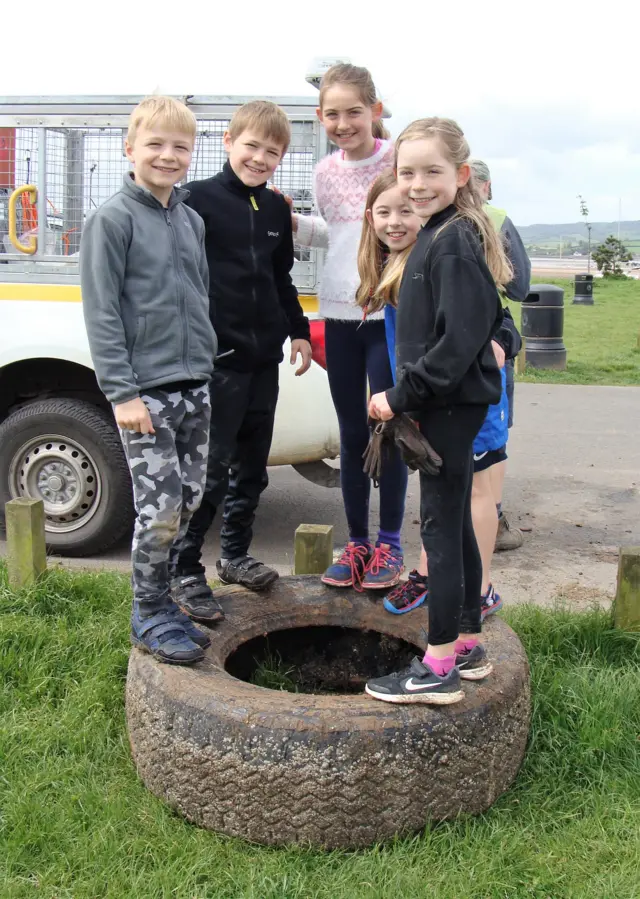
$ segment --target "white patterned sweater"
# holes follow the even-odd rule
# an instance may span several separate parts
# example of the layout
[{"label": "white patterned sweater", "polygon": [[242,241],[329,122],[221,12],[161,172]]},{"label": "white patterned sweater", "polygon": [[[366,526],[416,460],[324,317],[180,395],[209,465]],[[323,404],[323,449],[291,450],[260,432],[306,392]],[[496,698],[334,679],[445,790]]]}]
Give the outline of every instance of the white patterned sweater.
[{"label": "white patterned sweater", "polygon": [[[298,216],[298,229],[293,239],[300,245],[328,249],[324,263],[319,291],[319,313],[323,318],[345,320],[361,320],[363,311],[356,303],[355,296],[360,283],[357,266],[357,257],[368,190],[377,176],[394,165],[394,149],[391,141],[381,140],[374,155],[362,160],[350,161],[343,159],[340,151],[323,158],[316,166],[314,172],[314,200],[320,216]],[[372,319],[382,318],[385,312],[381,311],[368,317]]]}]

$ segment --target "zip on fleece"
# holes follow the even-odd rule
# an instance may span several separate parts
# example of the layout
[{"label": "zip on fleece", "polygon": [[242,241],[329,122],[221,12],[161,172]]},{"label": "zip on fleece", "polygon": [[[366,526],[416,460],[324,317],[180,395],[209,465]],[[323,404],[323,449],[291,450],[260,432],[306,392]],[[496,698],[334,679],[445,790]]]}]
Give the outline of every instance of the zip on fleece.
[{"label": "zip on fleece", "polygon": [[189,346],[189,330],[186,324],[186,317],[187,313],[186,304],[186,291],[182,274],[182,263],[179,254],[175,229],[171,217],[169,208],[163,209],[166,222],[169,229],[172,246],[172,252],[174,260],[174,267],[179,288],[178,292],[179,298],[180,315],[179,316],[183,349],[182,362],[187,372],[192,376],[193,372],[189,362],[190,347]]},{"label": "zip on fleece", "polygon": [[[253,265],[253,271],[256,278],[252,279],[252,297],[257,320],[257,306],[258,304],[255,285],[258,272],[257,260],[255,250],[255,235],[254,212],[258,212],[258,205],[252,192],[249,196],[250,202],[249,217],[250,215],[250,240],[251,254]],[[253,336],[257,352],[258,344],[257,335],[254,331]]]}]

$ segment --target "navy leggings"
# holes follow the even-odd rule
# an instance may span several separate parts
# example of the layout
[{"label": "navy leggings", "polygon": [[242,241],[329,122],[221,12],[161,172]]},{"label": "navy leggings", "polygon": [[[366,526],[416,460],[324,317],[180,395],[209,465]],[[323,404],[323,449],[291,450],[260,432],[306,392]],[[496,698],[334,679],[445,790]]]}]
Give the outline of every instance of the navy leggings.
[{"label": "navy leggings", "polygon": [[[369,539],[369,524],[370,479],[363,471],[363,454],[369,441],[367,380],[372,394],[383,392],[393,385],[383,319],[365,322],[356,321],[325,320],[325,339],[327,370],[332,397],[339,423],[341,447],[341,485],[350,538],[358,540]],[[380,480],[380,531],[387,533],[399,532],[403,521],[408,470],[395,447],[384,462]]]}]

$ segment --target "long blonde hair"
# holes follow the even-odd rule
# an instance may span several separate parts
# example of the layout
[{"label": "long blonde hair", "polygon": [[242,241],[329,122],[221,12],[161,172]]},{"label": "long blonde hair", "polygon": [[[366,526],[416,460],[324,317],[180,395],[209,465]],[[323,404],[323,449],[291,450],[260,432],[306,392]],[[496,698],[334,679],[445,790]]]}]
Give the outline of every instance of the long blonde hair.
[{"label": "long blonde hair", "polygon": [[[462,187],[458,188],[454,202],[460,218],[468,219],[478,232],[483,246],[487,265],[499,290],[503,290],[513,277],[513,270],[507,256],[501,239],[484,209],[484,200],[480,194],[475,179],[472,174],[468,182]],[[396,141],[395,147],[397,164],[399,147],[406,141],[437,138],[441,142],[448,160],[458,169],[469,160],[470,148],[462,130],[455,121],[445,118],[431,117],[414,121],[404,129]],[[447,222],[444,227],[451,223]]]},{"label": "long blonde hair", "polygon": [[[364,105],[371,107],[380,101],[371,75],[368,69],[347,63],[339,63],[330,67],[324,74],[321,80],[319,90],[319,104],[322,108],[326,91],[332,86],[338,84],[346,84],[356,88]],[[381,119],[372,123],[372,134],[374,138],[389,139],[390,134],[384,125]]]},{"label": "long blonde hair", "polygon": [[[385,256],[389,250],[379,239],[365,213],[358,252],[358,268],[360,283],[356,296],[357,303],[370,314],[378,311],[388,304],[396,306],[400,284],[406,261],[413,247],[413,244],[399,252],[390,254],[385,264]],[[371,210],[379,197],[386,191],[398,186],[395,172],[390,169],[378,175],[370,187],[366,202],[366,210]]]}]

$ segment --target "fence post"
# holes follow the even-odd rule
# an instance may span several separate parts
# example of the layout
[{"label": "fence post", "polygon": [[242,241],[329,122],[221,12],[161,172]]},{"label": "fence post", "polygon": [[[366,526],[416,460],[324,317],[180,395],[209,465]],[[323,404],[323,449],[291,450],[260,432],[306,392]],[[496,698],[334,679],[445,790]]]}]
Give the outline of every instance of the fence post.
[{"label": "fence post", "polygon": [[294,544],[294,574],[321,574],[333,563],[333,525],[316,525],[302,524],[296,529]]},{"label": "fence post", "polygon": [[514,369],[515,373],[519,375],[524,373],[526,368],[526,344],[525,339],[526,338],[522,337],[522,346],[520,351],[515,359]]},{"label": "fence post", "polygon": [[620,549],[616,595],[614,603],[614,622],[616,627],[627,630],[640,631],[640,546],[636,547],[624,547]]},{"label": "fence post", "polygon": [[7,541],[7,555],[9,586],[16,590],[32,584],[47,569],[43,501],[24,497],[8,501],[5,506]]}]

